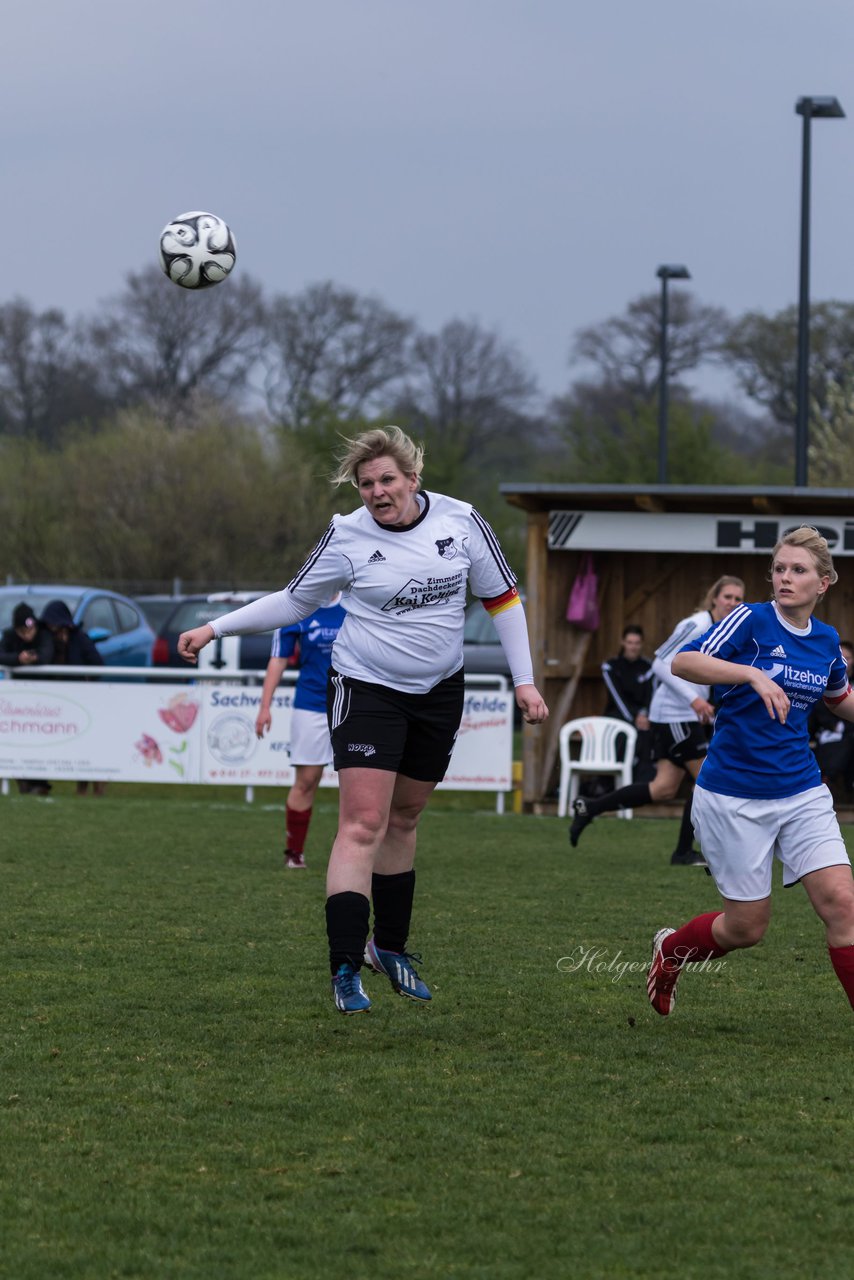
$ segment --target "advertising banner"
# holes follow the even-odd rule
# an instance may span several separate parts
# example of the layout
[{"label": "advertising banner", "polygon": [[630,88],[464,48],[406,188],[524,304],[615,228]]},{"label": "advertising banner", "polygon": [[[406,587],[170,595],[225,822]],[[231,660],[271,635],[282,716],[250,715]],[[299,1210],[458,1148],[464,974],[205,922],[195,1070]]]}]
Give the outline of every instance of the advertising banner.
[{"label": "advertising banner", "polygon": [[0,777],[53,780],[152,781],[175,783],[198,781],[200,738],[200,690],[196,687],[176,691],[175,687],[99,681],[17,680],[0,680]]},{"label": "advertising banner", "polygon": [[[280,689],[271,703],[272,728],[262,741],[256,737],[254,727],[261,696],[260,688],[211,686],[201,691],[203,732],[201,747],[201,778],[202,782],[287,786],[293,781],[293,770],[289,762],[289,732],[293,690]],[[460,790],[507,791],[512,790],[512,745],[513,695],[469,687],[466,691],[462,720],[447,775],[441,787]],[[337,786],[337,776],[331,768],[325,771],[321,786]]]},{"label": "advertising banner", "polygon": [[[200,746],[200,781],[207,783],[289,787],[296,775],[289,758],[290,721],[294,694],[293,688],[280,687],[271,702],[271,727],[263,739],[259,740],[255,732],[255,723],[261,701],[261,686],[209,685],[197,691],[202,704],[202,732]],[[320,786],[337,786],[337,774],[330,768],[325,771]]]},{"label": "advertising banner", "polygon": [[[234,683],[189,685],[119,682],[104,680],[0,679],[0,778],[226,784],[287,787],[295,780],[288,753],[293,688],[281,686],[271,704],[272,727],[262,741],[255,735],[255,722],[261,698],[261,686]],[[506,792],[512,789],[512,732],[514,695],[467,686],[462,720],[444,788]],[[330,767],[320,785],[337,787],[337,776]]]},{"label": "advertising banner", "polygon": [[684,513],[586,511],[551,511],[549,517],[549,549],[636,552],[649,551],[699,553],[723,551],[770,555],[779,538],[786,532],[803,524],[813,525],[826,539],[834,556],[854,556],[854,520],[841,517],[732,515]]}]

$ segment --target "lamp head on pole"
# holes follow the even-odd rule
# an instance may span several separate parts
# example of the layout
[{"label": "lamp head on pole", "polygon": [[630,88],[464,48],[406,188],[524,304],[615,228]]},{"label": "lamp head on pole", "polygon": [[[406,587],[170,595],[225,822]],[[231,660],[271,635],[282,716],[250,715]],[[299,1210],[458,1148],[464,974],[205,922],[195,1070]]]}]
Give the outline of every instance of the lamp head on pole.
[{"label": "lamp head on pole", "polygon": [[813,118],[845,118],[845,113],[838,99],[834,96],[805,96],[798,99],[795,107],[796,113],[804,116],[808,115]]},{"label": "lamp head on pole", "polygon": [[683,265],[665,264],[658,267],[656,273],[657,277],[663,280],[674,279],[691,279],[690,273],[687,267]]}]

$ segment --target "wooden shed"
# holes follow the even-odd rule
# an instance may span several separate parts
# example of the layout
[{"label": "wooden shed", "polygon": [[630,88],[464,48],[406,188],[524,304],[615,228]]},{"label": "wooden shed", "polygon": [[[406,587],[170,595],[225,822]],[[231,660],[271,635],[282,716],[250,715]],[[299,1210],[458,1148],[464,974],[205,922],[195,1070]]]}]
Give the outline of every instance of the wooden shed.
[{"label": "wooden shed", "polygon": [[[600,663],[618,652],[622,627],[629,622],[643,626],[648,657],[671,632],[677,621],[699,607],[711,583],[728,572],[744,579],[747,601],[769,598],[768,568],[771,552],[780,534],[803,523],[817,526],[830,544],[840,581],[830,591],[819,615],[838,629],[841,638],[854,638],[854,490],[649,485],[645,486],[506,484],[500,488],[508,503],[527,511],[526,589],[535,678],[550,708],[550,719],[545,727],[525,727],[523,746],[523,801],[527,811],[550,811],[557,778],[557,739],[560,726],[575,715],[601,714],[606,703]],[[599,581],[600,627],[594,632],[582,631],[565,621],[570,588],[586,554],[591,553]]]}]

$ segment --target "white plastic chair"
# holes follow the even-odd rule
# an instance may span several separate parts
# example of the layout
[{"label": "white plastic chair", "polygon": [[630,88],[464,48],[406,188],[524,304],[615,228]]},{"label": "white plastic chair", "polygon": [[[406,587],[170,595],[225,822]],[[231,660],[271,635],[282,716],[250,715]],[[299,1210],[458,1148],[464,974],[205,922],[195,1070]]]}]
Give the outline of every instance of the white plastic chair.
[{"label": "white plastic chair", "polygon": [[[610,717],[592,716],[571,720],[562,726],[559,736],[559,743],[561,767],[559,793],[558,816],[567,816],[578,794],[581,774],[610,774],[619,779],[618,786],[632,783],[633,763],[636,749],[637,731],[632,724]],[[571,759],[570,742],[573,735],[581,735],[581,749],[578,759]],[[632,809],[617,810],[617,816],[629,819],[633,817]],[[621,739],[626,740],[622,761],[617,758],[618,748]]]}]

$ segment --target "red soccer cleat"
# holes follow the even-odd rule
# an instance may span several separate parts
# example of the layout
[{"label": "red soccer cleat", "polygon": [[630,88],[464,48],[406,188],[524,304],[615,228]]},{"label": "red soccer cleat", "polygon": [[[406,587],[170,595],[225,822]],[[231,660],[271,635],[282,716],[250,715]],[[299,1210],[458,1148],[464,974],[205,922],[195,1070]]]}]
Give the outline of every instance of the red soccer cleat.
[{"label": "red soccer cleat", "polygon": [[672,928],[666,927],[659,930],[654,936],[652,950],[652,957],[647,980],[647,990],[650,1003],[657,1013],[663,1016],[669,1015],[674,1007],[676,996],[675,988],[682,969],[682,963],[674,959],[665,960],[661,954],[663,942],[676,931]]}]

